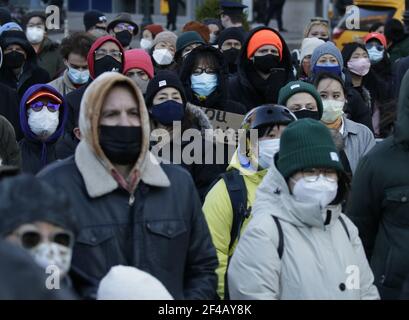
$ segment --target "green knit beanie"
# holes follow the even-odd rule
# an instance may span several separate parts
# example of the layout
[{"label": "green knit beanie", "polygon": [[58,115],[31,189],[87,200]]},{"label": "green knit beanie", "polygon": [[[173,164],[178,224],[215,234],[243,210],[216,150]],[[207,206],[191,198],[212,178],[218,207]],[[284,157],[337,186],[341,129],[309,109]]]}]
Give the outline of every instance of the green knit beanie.
[{"label": "green knit beanie", "polygon": [[338,155],[336,147],[332,139],[330,132],[325,125],[318,121],[311,119],[300,119],[290,124],[284,131],[280,140],[280,149],[277,164],[278,169],[285,179],[290,177],[297,172],[304,169],[315,168],[321,168],[334,169],[338,171],[345,172]]},{"label": "green knit beanie", "polygon": [[321,119],[323,112],[323,106],[321,98],[319,94],[313,85],[309,83],[302,81],[294,81],[289,83],[285,86],[279,91],[278,104],[286,106],[287,101],[294,95],[298,93],[307,93],[311,95],[316,100],[319,114],[319,119]]}]

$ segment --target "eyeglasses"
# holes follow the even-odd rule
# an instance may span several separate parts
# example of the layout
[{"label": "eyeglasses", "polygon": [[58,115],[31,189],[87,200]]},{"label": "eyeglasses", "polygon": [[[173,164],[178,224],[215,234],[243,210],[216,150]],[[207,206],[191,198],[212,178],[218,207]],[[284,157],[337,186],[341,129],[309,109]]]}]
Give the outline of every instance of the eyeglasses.
[{"label": "eyeglasses", "polygon": [[51,112],[55,112],[59,110],[61,104],[55,103],[50,102],[44,103],[40,101],[36,101],[38,102],[31,103],[29,107],[35,112],[39,112],[45,107]]},{"label": "eyeglasses", "polygon": [[42,234],[37,230],[26,230],[17,234],[18,239],[19,238],[22,245],[25,249],[30,249],[34,248],[38,245],[45,240],[70,248],[74,245],[74,237],[71,232],[65,231],[56,232],[48,236],[48,239]]},{"label": "eyeglasses", "polygon": [[384,49],[384,47],[380,44],[366,44],[366,49],[369,50],[374,47],[379,51],[383,51]]},{"label": "eyeglasses", "polygon": [[199,75],[200,75],[205,72],[205,73],[210,74],[216,74],[216,70],[212,68],[196,68],[194,69],[192,74],[196,76]]},{"label": "eyeglasses", "polygon": [[106,51],[108,50],[102,49],[97,49],[95,52],[95,56],[96,60],[102,59],[103,58],[108,55],[118,60],[120,60],[122,57],[122,52],[118,50]]},{"label": "eyeglasses", "polygon": [[312,168],[314,169],[306,169],[301,172],[302,174],[303,179],[308,182],[314,182],[318,180],[321,175],[328,181],[331,182],[336,182],[338,177],[336,171],[328,169],[321,170]]},{"label": "eyeglasses", "polygon": [[128,24],[124,23],[119,23],[121,24],[117,24],[114,29],[115,29],[116,32],[124,31],[126,30],[132,33],[134,32],[135,28],[133,25]]}]

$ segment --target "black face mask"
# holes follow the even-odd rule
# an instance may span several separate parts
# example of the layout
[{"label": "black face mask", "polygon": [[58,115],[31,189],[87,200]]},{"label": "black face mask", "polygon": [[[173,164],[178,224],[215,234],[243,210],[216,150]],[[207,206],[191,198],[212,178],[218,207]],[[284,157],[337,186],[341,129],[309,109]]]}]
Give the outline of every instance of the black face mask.
[{"label": "black face mask", "polygon": [[128,47],[132,40],[132,35],[129,31],[125,30],[120,32],[119,32],[115,34],[115,36],[120,43],[121,43],[123,47]]},{"label": "black face mask", "polygon": [[22,67],[23,63],[24,65],[25,59],[24,54],[21,53],[16,51],[13,51],[4,55],[4,65],[5,67],[14,69]]},{"label": "black face mask", "polygon": [[297,118],[298,120],[301,119],[308,118],[320,121],[319,114],[319,112],[318,111],[304,110],[300,110],[302,111],[298,111],[294,112],[294,114]]},{"label": "black face mask", "polygon": [[122,63],[117,61],[116,59],[108,55],[100,59],[95,61],[94,66],[94,73],[95,77],[97,77],[103,73],[106,72],[114,71],[122,73]]},{"label": "black face mask", "polygon": [[271,71],[272,69],[277,68],[280,62],[279,56],[277,56],[270,54],[266,54],[268,55],[260,56],[254,56],[254,65],[256,69],[262,72],[267,74],[272,72]]},{"label": "black face mask", "polygon": [[142,127],[107,126],[100,125],[99,143],[106,156],[113,164],[124,165],[128,165],[135,164],[140,154],[142,146]]},{"label": "black face mask", "polygon": [[236,69],[237,71],[237,61],[240,50],[233,48],[230,49],[223,52],[223,56],[226,63],[228,64],[229,68],[230,71]]},{"label": "black face mask", "polygon": [[319,39],[325,41],[323,42],[328,42],[329,40],[329,38],[325,38],[319,37]]}]

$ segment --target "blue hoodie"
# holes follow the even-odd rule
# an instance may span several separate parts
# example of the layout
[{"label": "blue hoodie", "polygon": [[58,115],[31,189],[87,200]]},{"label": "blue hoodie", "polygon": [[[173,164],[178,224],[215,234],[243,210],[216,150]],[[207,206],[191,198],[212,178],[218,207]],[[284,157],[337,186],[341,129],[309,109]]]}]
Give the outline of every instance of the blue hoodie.
[{"label": "blue hoodie", "polygon": [[[37,84],[30,87],[23,96],[20,103],[20,123],[24,136],[24,137],[20,142],[21,153],[22,151],[23,172],[30,172],[35,174],[49,163],[57,159],[55,151],[55,145],[59,138],[63,135],[65,124],[68,114],[68,109],[66,106],[64,99],[60,93],[51,86],[44,84]],[[55,132],[45,141],[40,140],[30,129],[28,123],[27,108],[26,104],[30,97],[36,93],[44,90],[52,93],[61,99],[62,103],[59,112],[59,123]]]}]

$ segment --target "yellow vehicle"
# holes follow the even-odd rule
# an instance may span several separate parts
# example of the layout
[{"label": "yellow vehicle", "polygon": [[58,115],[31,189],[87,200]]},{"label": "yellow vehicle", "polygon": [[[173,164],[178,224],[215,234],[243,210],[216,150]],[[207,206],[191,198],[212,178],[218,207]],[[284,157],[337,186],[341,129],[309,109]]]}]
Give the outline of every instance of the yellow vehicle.
[{"label": "yellow vehicle", "polygon": [[358,41],[359,43],[368,32],[372,25],[378,22],[384,23],[388,20],[394,18],[402,21],[405,8],[405,0],[355,0],[354,3],[359,9],[359,20],[360,24],[359,29],[350,30],[346,27],[347,15],[343,17],[333,31],[332,38],[336,45],[341,50],[346,43]]}]

